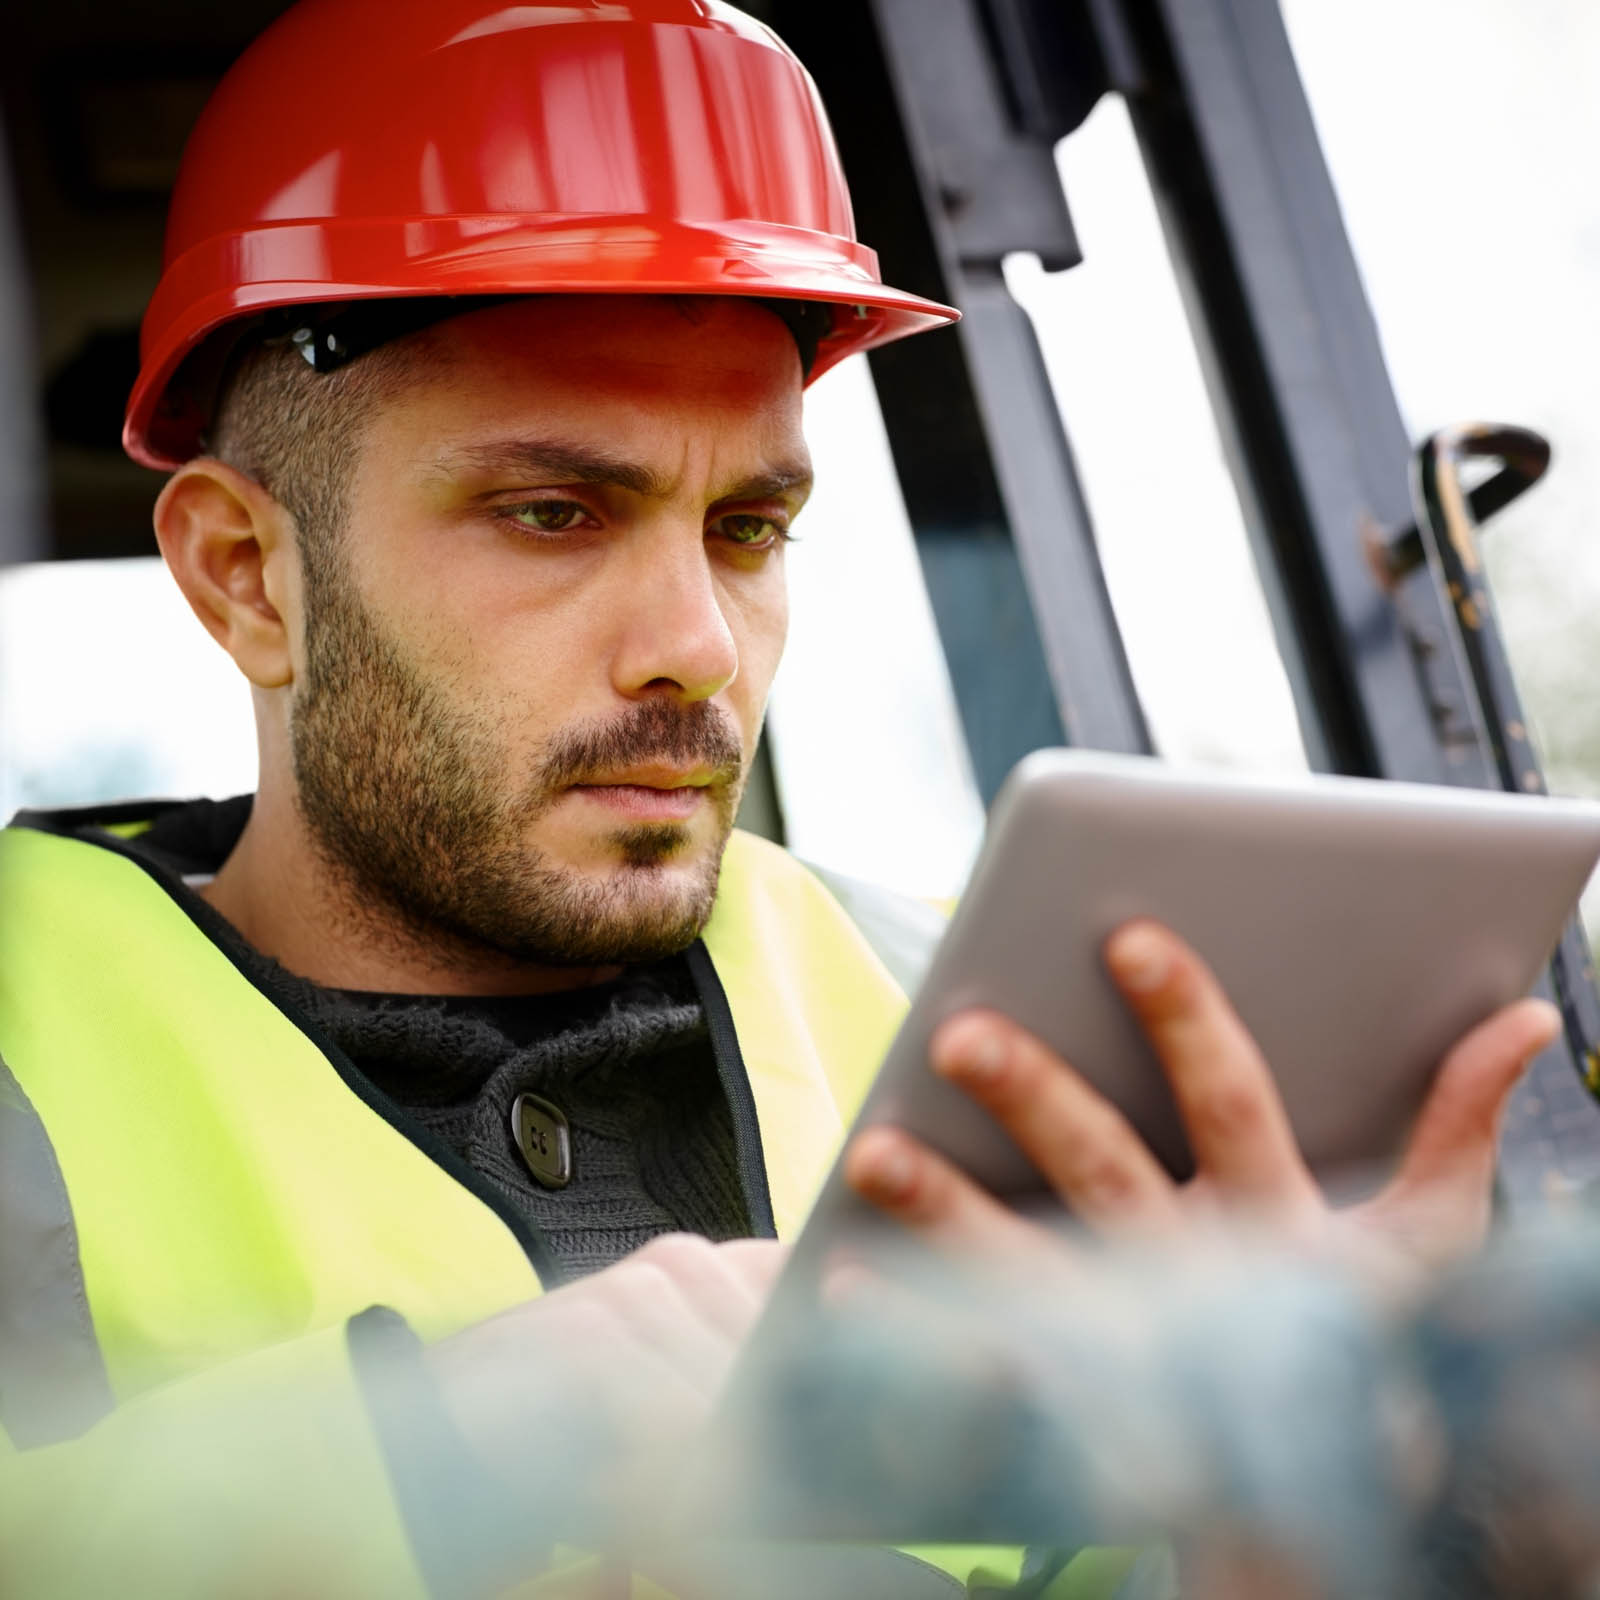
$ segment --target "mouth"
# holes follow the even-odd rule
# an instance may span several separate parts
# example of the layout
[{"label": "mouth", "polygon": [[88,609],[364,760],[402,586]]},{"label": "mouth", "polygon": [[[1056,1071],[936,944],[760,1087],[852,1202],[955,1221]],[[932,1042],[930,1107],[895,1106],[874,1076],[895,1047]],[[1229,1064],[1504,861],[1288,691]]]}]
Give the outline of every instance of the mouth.
[{"label": "mouth", "polygon": [[571,785],[568,792],[587,802],[641,821],[684,821],[709,802],[708,792],[717,775],[706,767],[679,768],[651,765],[604,773],[587,782]]}]

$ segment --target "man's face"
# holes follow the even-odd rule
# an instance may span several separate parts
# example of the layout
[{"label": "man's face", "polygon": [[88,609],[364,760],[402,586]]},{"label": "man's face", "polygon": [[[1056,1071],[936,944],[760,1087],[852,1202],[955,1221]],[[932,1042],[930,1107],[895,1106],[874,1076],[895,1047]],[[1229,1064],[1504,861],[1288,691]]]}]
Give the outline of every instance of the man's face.
[{"label": "man's face", "polygon": [[800,365],[791,335],[770,311],[738,300],[552,296],[457,317],[414,340],[418,371],[367,425],[334,559],[310,561],[290,729],[300,806],[317,841],[372,911],[457,950],[491,949],[536,962],[587,964],[646,959],[690,943],[706,915],[787,627],[783,534],[809,489],[809,465],[800,426]]}]

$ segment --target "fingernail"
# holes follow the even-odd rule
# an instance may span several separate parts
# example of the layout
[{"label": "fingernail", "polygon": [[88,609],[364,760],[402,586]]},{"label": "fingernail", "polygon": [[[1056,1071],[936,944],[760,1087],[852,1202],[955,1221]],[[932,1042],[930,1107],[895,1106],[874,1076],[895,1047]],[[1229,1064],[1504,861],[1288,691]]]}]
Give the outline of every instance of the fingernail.
[{"label": "fingernail", "polygon": [[944,1075],[969,1084],[979,1085],[994,1081],[1006,1067],[1009,1057],[1009,1049],[1003,1038],[989,1028],[972,1027],[961,1032],[954,1045],[941,1052],[935,1063],[937,1069]]},{"label": "fingernail", "polygon": [[1167,976],[1171,964],[1163,940],[1151,929],[1136,926],[1120,931],[1114,935],[1107,949],[1107,957],[1117,976],[1126,988],[1139,992],[1151,991],[1158,987]]},{"label": "fingernail", "polygon": [[1544,1013],[1544,1032],[1540,1042],[1530,1054],[1536,1055],[1559,1036],[1564,1026],[1564,1020],[1558,1008],[1548,1001],[1541,1000],[1536,1003],[1542,1006]]}]

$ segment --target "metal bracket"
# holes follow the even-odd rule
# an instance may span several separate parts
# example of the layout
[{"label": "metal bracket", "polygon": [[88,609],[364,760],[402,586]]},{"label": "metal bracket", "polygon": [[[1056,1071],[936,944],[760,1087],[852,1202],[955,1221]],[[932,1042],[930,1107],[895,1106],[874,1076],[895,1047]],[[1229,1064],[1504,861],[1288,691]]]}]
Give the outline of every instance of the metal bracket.
[{"label": "metal bracket", "polygon": [[[1369,542],[1369,554],[1382,581],[1392,585],[1426,562],[1435,565],[1451,605],[1462,650],[1484,719],[1484,729],[1502,786],[1534,795],[1548,792],[1493,607],[1478,536],[1480,524],[1531,488],[1547,471],[1551,458],[1550,442],[1530,429],[1504,424],[1469,423],[1439,430],[1415,452],[1413,479],[1417,521],[1385,539]],[[1586,932],[1575,916],[1565,930],[1551,961],[1551,988],[1562,1013],[1572,1054],[1590,1091],[1600,1097],[1600,993]],[[1499,469],[1470,491],[1464,484],[1464,469],[1469,462],[1496,461]]]}]

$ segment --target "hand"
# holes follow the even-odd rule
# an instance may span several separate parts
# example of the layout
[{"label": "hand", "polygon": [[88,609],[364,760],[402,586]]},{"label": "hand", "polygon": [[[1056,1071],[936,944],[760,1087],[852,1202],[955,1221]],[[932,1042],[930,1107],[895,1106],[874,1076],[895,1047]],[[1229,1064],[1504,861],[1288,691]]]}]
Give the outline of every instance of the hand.
[{"label": "hand", "polygon": [[610,1537],[631,1536],[671,1515],[672,1490],[681,1482],[684,1445],[707,1421],[733,1358],[763,1305],[783,1259],[784,1247],[771,1240],[741,1240],[720,1244],[682,1234],[660,1237],[616,1265],[482,1322],[431,1347],[428,1359],[448,1411],[477,1456],[541,1508],[569,1538],[584,1529]]},{"label": "hand", "polygon": [[[1376,1272],[1406,1284],[1476,1247],[1487,1229],[1498,1125],[1505,1102],[1529,1060],[1556,1036],[1560,1017],[1545,1001],[1525,1000],[1504,1008],[1464,1037],[1442,1063],[1393,1179],[1373,1200],[1333,1212],[1302,1159],[1266,1063],[1209,969],[1181,939],[1153,922],[1135,922],[1118,929],[1105,947],[1107,964],[1168,1077],[1195,1159],[1196,1177],[1176,1185],[1118,1111],[1040,1041],[998,1013],[969,1011],[946,1022],[932,1040],[932,1066],[994,1115],[1084,1225],[1117,1236],[1172,1238],[1203,1220],[1244,1217],[1316,1250],[1354,1257]],[[860,1134],[846,1158],[846,1176],[859,1193],[932,1243],[969,1257],[1036,1263],[1060,1242],[1006,1208],[947,1162],[899,1130],[882,1125]]]}]

